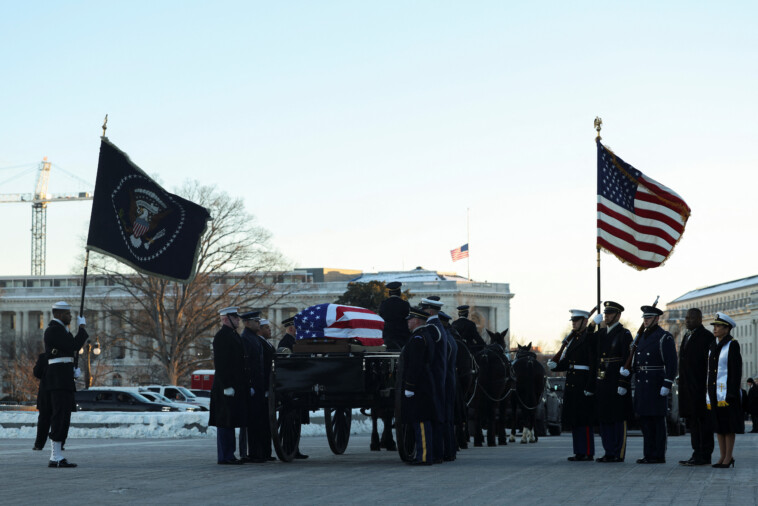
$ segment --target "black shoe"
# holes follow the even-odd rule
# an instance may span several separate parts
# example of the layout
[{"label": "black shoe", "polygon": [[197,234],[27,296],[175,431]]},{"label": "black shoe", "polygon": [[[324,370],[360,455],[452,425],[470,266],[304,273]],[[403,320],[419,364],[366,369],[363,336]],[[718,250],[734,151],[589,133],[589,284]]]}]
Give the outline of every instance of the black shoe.
[{"label": "black shoe", "polygon": [[35,445],[32,449],[35,451],[40,451],[44,448],[41,446],[40,446]]},{"label": "black shoe", "polygon": [[243,461],[239,459],[234,458],[232,459],[227,460],[219,462],[217,463],[220,465],[241,465],[245,463]]},{"label": "black shoe", "polygon": [[570,461],[590,461],[594,460],[593,456],[583,455],[573,455],[575,456],[568,457],[567,460]]},{"label": "black shoe", "polygon": [[61,460],[56,462],[57,461],[49,461],[48,467],[55,468],[73,468],[77,467],[77,464],[73,463],[69,463],[65,458]]},{"label": "black shoe", "polygon": [[643,459],[638,459],[636,462],[639,464],[661,464],[665,463],[665,459],[645,458],[641,458]]},{"label": "black shoe", "polygon": [[616,463],[622,463],[624,462],[624,458],[618,457],[610,457],[608,461],[607,459],[607,462]]},{"label": "black shoe", "polygon": [[276,461],[277,459],[276,457],[270,456],[268,458],[267,456],[267,461]]},{"label": "black shoe", "polygon": [[408,463],[409,465],[418,466],[431,466],[432,464],[432,462],[428,461],[424,462],[415,460]]},{"label": "black shoe", "polygon": [[245,463],[264,463],[269,462],[265,459],[257,458],[250,457],[247,457],[244,460]]},{"label": "black shoe", "polygon": [[294,458],[297,459],[305,459],[309,458],[309,456],[301,453],[298,451],[295,456]]},{"label": "black shoe", "polygon": [[604,457],[596,458],[595,461],[597,462],[601,462],[605,463],[606,462],[610,462],[613,457],[610,457],[606,455],[602,456]]},{"label": "black shoe", "polygon": [[678,462],[680,464],[678,465],[687,466],[694,466],[695,464],[695,460],[691,458],[692,459],[686,460],[682,460]]}]

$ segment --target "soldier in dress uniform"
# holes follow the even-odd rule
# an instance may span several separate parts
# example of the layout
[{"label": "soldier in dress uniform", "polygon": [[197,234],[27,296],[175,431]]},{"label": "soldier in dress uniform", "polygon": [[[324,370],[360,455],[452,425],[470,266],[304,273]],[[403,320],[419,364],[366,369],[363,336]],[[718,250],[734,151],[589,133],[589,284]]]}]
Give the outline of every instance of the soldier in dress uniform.
[{"label": "soldier in dress uniform", "polygon": [[596,414],[605,455],[595,460],[599,462],[624,462],[626,446],[626,421],[631,411],[630,379],[619,374],[629,355],[632,338],[631,333],[619,321],[624,308],[621,304],[608,300],[604,304],[604,321],[600,324],[600,315],[595,316],[595,323],[601,326],[596,334],[597,346],[597,355]]},{"label": "soldier in dress uniform", "polygon": [[[265,399],[264,406],[265,419],[269,420],[268,394],[270,383],[270,375],[276,351],[272,344],[269,341],[271,334],[271,330],[270,321],[266,319],[260,319],[260,328],[258,336],[260,338],[262,346],[264,363],[263,369],[264,377],[264,395]],[[262,452],[266,459],[271,461],[276,460],[272,453],[272,444],[271,437],[270,426],[267,422],[260,441]]]},{"label": "soldier in dress uniform", "polygon": [[262,432],[261,424],[269,425],[268,419],[263,416],[264,409],[262,405],[265,401],[263,383],[263,352],[261,343],[257,333],[259,329],[260,311],[251,311],[239,314],[244,326],[241,337],[246,353],[246,372],[250,385],[250,396],[245,398],[246,410],[246,425],[240,429],[239,443],[240,459],[246,462],[261,463],[268,461],[261,454],[259,440],[261,436],[255,436]]},{"label": "soldier in dress uniform", "polygon": [[53,318],[44,334],[45,351],[48,365],[44,380],[46,388],[49,393],[51,412],[50,425],[51,455],[48,467],[65,468],[76,467],[76,464],[68,462],[63,455],[63,444],[67,438],[70,422],[71,413],[75,406],[74,394],[75,390],[75,356],[87,340],[88,335],[85,329],[86,321],[83,316],[77,316],[78,331],[75,337],[67,330],[71,320],[71,306],[64,301],[55,303],[52,307]]},{"label": "soldier in dress uniform", "polygon": [[431,465],[435,460],[433,440],[434,429],[432,423],[439,418],[436,399],[436,382],[432,372],[435,352],[435,343],[440,341],[439,330],[426,322],[430,314],[418,307],[410,308],[407,318],[407,325],[412,334],[410,340],[403,350],[403,387],[404,391],[402,412],[403,422],[414,426],[416,448],[415,459],[409,465]]},{"label": "soldier in dress uniform", "polygon": [[285,331],[285,334],[279,342],[277,348],[277,353],[291,353],[296,340],[296,329],[294,323],[294,316],[285,319],[281,321]]},{"label": "soldier in dress uniform", "polygon": [[235,428],[245,427],[245,400],[250,394],[250,385],[248,376],[245,371],[246,361],[244,344],[237,331],[240,321],[237,307],[227,307],[219,310],[222,326],[213,339],[213,356],[215,371],[211,394],[209,426],[217,426],[217,463],[225,465],[244,463],[235,457]]},{"label": "soldier in dress uniform", "polygon": [[386,287],[389,292],[389,297],[383,301],[380,305],[378,313],[385,321],[382,336],[388,351],[398,351],[402,349],[410,338],[410,334],[406,319],[410,310],[410,304],[401,297],[401,291],[402,283],[395,281],[387,284]]},{"label": "soldier in dress uniform", "polygon": [[47,370],[47,354],[44,352],[38,356],[38,359],[33,369],[34,376],[40,380],[36,405],[38,410],[37,433],[33,449],[37,451],[42,450],[47,440],[50,429],[51,413],[50,395],[45,385],[45,377]]},{"label": "soldier in dress uniform", "polygon": [[468,318],[470,309],[470,305],[460,305],[457,308],[459,318],[452,323],[453,328],[455,328],[473,355],[475,354],[486,346],[486,344],[479,334],[475,323]]},{"label": "soldier in dress uniform", "polygon": [[447,367],[446,371],[445,394],[445,418],[443,430],[444,432],[444,446],[443,461],[455,461],[458,447],[455,428],[456,392],[458,387],[457,382],[457,361],[458,347],[455,339],[451,331],[452,329],[450,323],[451,317],[442,311],[440,311],[438,317],[444,327],[446,334],[448,352],[446,358]]},{"label": "soldier in dress uniform", "polygon": [[422,299],[419,307],[430,315],[427,320],[427,324],[435,327],[438,332],[435,337],[434,358],[432,365],[432,372],[435,382],[436,395],[435,404],[438,411],[438,416],[434,422],[433,439],[435,463],[443,462],[444,455],[446,399],[447,366],[448,350],[448,333],[444,328],[438,316],[443,304],[436,295]]},{"label": "soldier in dress uniform", "polygon": [[[644,440],[643,458],[638,459],[636,463],[645,464],[665,463],[666,441],[666,415],[668,408],[668,396],[677,373],[677,357],[673,336],[658,325],[659,319],[664,312],[653,306],[642,306],[643,318],[643,330],[637,337],[633,364],[634,380],[634,409],[639,417]],[[626,377],[631,372],[623,368],[619,372]]]},{"label": "soldier in dress uniform", "polygon": [[572,308],[571,312],[572,332],[564,339],[559,352],[547,363],[550,369],[557,372],[566,371],[566,381],[563,399],[562,418],[563,427],[572,430],[574,456],[567,457],[569,461],[594,461],[594,397],[596,385],[597,345],[593,333],[587,329],[589,312]]},{"label": "soldier in dress uniform", "polygon": [[685,418],[691,433],[691,443],[694,452],[689,460],[679,461],[679,465],[690,466],[710,465],[714,446],[714,432],[711,418],[706,408],[706,388],[708,363],[708,352],[715,339],[714,335],[702,325],[702,311],[697,308],[692,308],[687,311],[685,322],[687,330],[680,345],[679,356],[679,415]]}]

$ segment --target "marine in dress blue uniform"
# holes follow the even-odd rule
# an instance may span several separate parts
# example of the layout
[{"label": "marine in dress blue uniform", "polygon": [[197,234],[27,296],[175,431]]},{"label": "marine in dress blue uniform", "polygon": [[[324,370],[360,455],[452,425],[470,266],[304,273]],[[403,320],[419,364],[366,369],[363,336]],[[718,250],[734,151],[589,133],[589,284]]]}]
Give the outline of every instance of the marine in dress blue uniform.
[{"label": "marine in dress blue uniform", "polygon": [[434,421],[433,440],[435,463],[443,463],[444,453],[446,406],[446,394],[448,346],[448,334],[438,316],[443,305],[436,295],[422,299],[419,307],[430,314],[427,324],[435,327],[438,332],[435,337],[434,358],[432,365],[432,371],[435,383],[435,407],[437,411],[436,421]]},{"label": "marine in dress blue uniform", "polygon": [[[604,322],[596,333],[597,351],[596,412],[599,430],[605,454],[595,460],[606,463],[624,461],[626,449],[626,422],[631,410],[630,378],[619,375],[628,358],[632,341],[631,333],[619,321],[624,308],[621,304],[607,300],[604,304]],[[601,317],[597,315],[594,323],[599,323]]]},{"label": "marine in dress blue uniform", "polygon": [[548,361],[548,367],[555,372],[566,371],[566,381],[563,399],[562,422],[563,427],[572,430],[574,456],[567,457],[569,461],[585,461],[594,460],[594,398],[596,379],[596,344],[593,333],[588,331],[587,326],[589,312],[581,310],[570,309],[573,330],[564,340],[557,356]]},{"label": "marine in dress blue uniform", "polygon": [[434,326],[426,323],[430,314],[417,307],[411,308],[407,318],[409,331],[413,334],[402,352],[403,362],[403,386],[404,390],[402,410],[403,422],[414,426],[416,448],[414,460],[409,463],[415,465],[432,465],[435,460],[433,444],[433,422],[437,421],[439,415],[436,404],[436,385],[432,370],[435,353],[435,346],[439,339],[439,330]]},{"label": "marine in dress blue uniform", "polygon": [[643,436],[643,458],[637,460],[637,463],[648,464],[665,463],[666,443],[667,434],[666,427],[666,416],[668,408],[668,397],[677,373],[677,357],[673,336],[658,325],[659,318],[664,312],[654,306],[642,306],[644,331],[636,338],[636,349],[632,368],[634,375],[634,409],[639,417]]}]

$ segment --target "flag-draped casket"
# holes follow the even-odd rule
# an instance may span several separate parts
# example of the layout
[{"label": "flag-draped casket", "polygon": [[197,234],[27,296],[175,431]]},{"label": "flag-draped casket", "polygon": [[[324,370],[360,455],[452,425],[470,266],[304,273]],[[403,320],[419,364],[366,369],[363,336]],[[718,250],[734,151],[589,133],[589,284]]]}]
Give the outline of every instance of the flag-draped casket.
[{"label": "flag-draped casket", "polygon": [[296,329],[296,339],[300,340],[329,338],[340,339],[354,339],[366,346],[379,346],[383,344],[382,333],[384,326],[384,321],[379,315],[365,308],[327,303],[308,307],[294,316],[294,322]]}]

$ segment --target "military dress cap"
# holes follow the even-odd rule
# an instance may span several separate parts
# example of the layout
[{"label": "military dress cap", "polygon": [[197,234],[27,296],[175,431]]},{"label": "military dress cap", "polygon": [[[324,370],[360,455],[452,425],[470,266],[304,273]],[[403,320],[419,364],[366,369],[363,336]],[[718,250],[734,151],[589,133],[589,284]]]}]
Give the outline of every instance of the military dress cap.
[{"label": "military dress cap", "polygon": [[64,301],[60,301],[53,304],[52,307],[53,310],[60,310],[64,311],[67,310],[71,310],[71,306],[66,302]]},{"label": "military dress cap", "polygon": [[468,305],[460,305],[456,308],[458,311],[459,315],[463,313],[468,313],[470,309],[470,306]]},{"label": "military dress cap", "polygon": [[439,310],[443,307],[443,303],[439,301],[439,297],[434,296],[430,296],[430,297],[422,299],[419,307],[423,309],[429,308]]},{"label": "military dress cap", "polygon": [[397,292],[401,290],[402,283],[397,281],[392,281],[394,282],[387,283],[386,286],[387,289],[393,292]]},{"label": "military dress cap", "polygon": [[285,319],[281,321],[281,324],[286,328],[294,325],[294,316]]},{"label": "military dress cap", "polygon": [[425,311],[420,307],[411,307],[409,314],[406,318],[406,320],[414,318],[418,318],[426,321],[430,315],[430,314]]},{"label": "military dress cap", "polygon": [[255,320],[260,320],[260,311],[251,311],[243,313],[239,314],[239,315],[241,319],[246,321]]},{"label": "military dress cap", "polygon": [[663,311],[655,307],[651,306],[642,306],[641,309],[643,313],[643,318],[648,317],[661,316],[663,313]]},{"label": "military dress cap", "polygon": [[573,320],[579,318],[589,318],[589,312],[584,310],[576,309],[572,309],[570,310],[571,316],[570,320]]},{"label": "military dress cap", "polygon": [[224,316],[234,316],[234,315],[238,316],[238,307],[227,307],[219,310],[219,315]]},{"label": "military dress cap", "polygon": [[722,312],[716,312],[716,319],[710,325],[724,325],[728,326],[732,328],[736,327],[736,322],[730,317]]},{"label": "military dress cap", "polygon": [[442,311],[441,310],[438,314],[438,316],[441,320],[445,322],[449,322],[452,319],[450,315],[447,314]]},{"label": "military dress cap", "polygon": [[604,308],[604,312],[619,312],[619,313],[624,311],[624,307],[620,304],[612,301],[605,301],[603,304]]},{"label": "military dress cap", "polygon": [[267,319],[260,319],[260,324],[261,326],[270,325],[270,321]]}]

